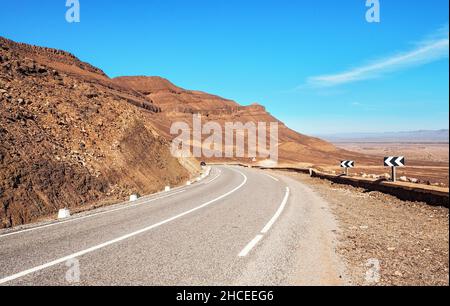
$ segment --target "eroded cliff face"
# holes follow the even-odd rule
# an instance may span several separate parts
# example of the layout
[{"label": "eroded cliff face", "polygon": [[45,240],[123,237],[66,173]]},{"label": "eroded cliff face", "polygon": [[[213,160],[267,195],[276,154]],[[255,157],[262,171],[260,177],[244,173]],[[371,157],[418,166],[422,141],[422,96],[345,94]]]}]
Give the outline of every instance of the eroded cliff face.
[{"label": "eroded cliff face", "polygon": [[[233,101],[202,92],[183,89],[160,77],[144,77],[120,77],[113,80],[118,85],[133,89],[150,99],[157,107],[161,108],[161,113],[155,116],[154,124],[168,139],[178,135],[170,135],[171,124],[175,122],[187,122],[192,128],[193,115],[200,114],[204,123],[212,121],[220,124],[224,130],[225,123],[230,122],[252,123],[265,122],[268,129],[270,122],[277,122],[279,126],[279,163],[299,164],[304,165],[338,164],[342,159],[356,157],[370,163],[371,159],[362,155],[342,150],[325,141],[298,133],[290,129],[283,123],[268,113],[265,107],[257,103],[247,106],[243,106]],[[235,158],[234,160],[249,162],[248,158],[241,159]],[[258,162],[264,162],[265,158],[258,158]],[[209,136],[204,134],[203,139]],[[221,160],[211,159],[215,161]]]},{"label": "eroded cliff face", "polygon": [[[223,126],[228,122],[254,123],[263,122],[279,122],[279,162],[300,165],[338,164],[340,160],[357,158],[370,164],[374,159],[339,149],[324,141],[297,133],[272,116],[262,105],[241,106],[236,102],[207,93],[183,89],[160,77],[124,77],[111,79],[99,69],[81,61],[71,54],[63,51],[17,43],[0,36],[0,227],[8,227],[30,222],[55,213],[59,208],[84,207],[90,204],[105,201],[123,200],[132,193],[148,194],[160,190],[166,185],[176,185],[190,178],[198,168],[198,160],[178,161],[170,154],[170,142],[176,135],[170,135],[170,127],[175,122],[186,122],[192,126],[193,114],[201,114],[204,122],[213,121]],[[221,159],[221,163],[233,160],[250,161],[236,158]],[[257,162],[265,162],[264,157]]]},{"label": "eroded cliff face", "polygon": [[190,175],[170,153],[169,143],[152,124],[153,118],[162,110],[144,95],[113,83],[101,70],[80,61],[71,54],[61,51],[15,43],[0,37],[0,227],[10,227],[30,222],[55,213],[61,208],[86,206],[93,203],[126,199],[132,193],[148,194],[160,190],[167,185],[176,185],[188,179]]}]

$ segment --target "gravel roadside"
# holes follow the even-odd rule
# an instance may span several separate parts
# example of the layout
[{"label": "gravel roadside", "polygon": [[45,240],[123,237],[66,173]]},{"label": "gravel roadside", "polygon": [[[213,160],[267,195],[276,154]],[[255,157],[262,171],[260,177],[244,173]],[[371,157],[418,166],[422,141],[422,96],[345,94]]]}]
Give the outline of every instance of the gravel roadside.
[{"label": "gravel roadside", "polygon": [[368,192],[364,189],[335,184],[329,181],[312,178],[304,174],[280,172],[282,174],[290,176],[308,185],[319,195],[329,203],[331,209],[339,223],[338,237],[339,241],[337,250],[344,260],[347,267],[347,273],[354,285],[381,285],[410,286],[428,285],[449,286],[449,212],[447,208],[430,206],[424,203],[417,203],[402,201],[392,196],[377,192]]}]

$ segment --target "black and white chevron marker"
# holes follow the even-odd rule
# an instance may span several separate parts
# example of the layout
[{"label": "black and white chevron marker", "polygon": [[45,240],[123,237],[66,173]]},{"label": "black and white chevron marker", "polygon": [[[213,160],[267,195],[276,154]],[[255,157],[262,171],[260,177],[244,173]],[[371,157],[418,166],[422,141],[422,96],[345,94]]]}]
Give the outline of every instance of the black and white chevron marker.
[{"label": "black and white chevron marker", "polygon": [[355,166],[355,162],[353,161],[342,161],[341,164],[341,168],[354,168]]},{"label": "black and white chevron marker", "polygon": [[384,161],[384,165],[387,167],[405,167],[405,157],[401,156],[402,157],[385,157]]}]

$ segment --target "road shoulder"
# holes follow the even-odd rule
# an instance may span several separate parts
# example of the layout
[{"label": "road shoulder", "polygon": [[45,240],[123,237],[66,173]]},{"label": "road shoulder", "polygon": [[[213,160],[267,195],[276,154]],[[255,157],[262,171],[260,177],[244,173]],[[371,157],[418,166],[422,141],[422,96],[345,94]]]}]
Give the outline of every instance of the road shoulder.
[{"label": "road shoulder", "polygon": [[241,278],[237,281],[238,285],[301,285],[309,286],[316,285],[320,286],[327,285],[347,285],[351,283],[346,275],[344,263],[336,252],[337,240],[336,235],[337,223],[329,209],[328,203],[319,197],[309,188],[300,182],[281,173],[274,173],[273,175],[288,186],[291,192],[286,208],[272,229],[260,244],[257,251],[249,258]]},{"label": "road shoulder", "polygon": [[428,206],[424,203],[416,203],[400,200],[394,197],[377,192],[366,192],[362,189],[344,185],[334,184],[328,181],[311,178],[307,175],[295,173],[283,173],[307,185],[330,204],[331,211],[339,222],[340,228],[338,235],[338,252],[345,261],[349,275],[355,285],[449,285],[449,230],[448,208]]}]

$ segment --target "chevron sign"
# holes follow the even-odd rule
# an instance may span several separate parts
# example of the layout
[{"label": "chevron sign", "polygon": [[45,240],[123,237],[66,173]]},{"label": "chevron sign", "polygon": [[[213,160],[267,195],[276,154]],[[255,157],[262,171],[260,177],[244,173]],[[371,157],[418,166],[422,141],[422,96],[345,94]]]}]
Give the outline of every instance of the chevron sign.
[{"label": "chevron sign", "polygon": [[342,161],[341,164],[341,168],[354,168],[354,166],[355,162],[353,161]]},{"label": "chevron sign", "polygon": [[388,167],[405,167],[405,157],[401,156],[402,157],[385,157],[384,162],[385,166]]}]

